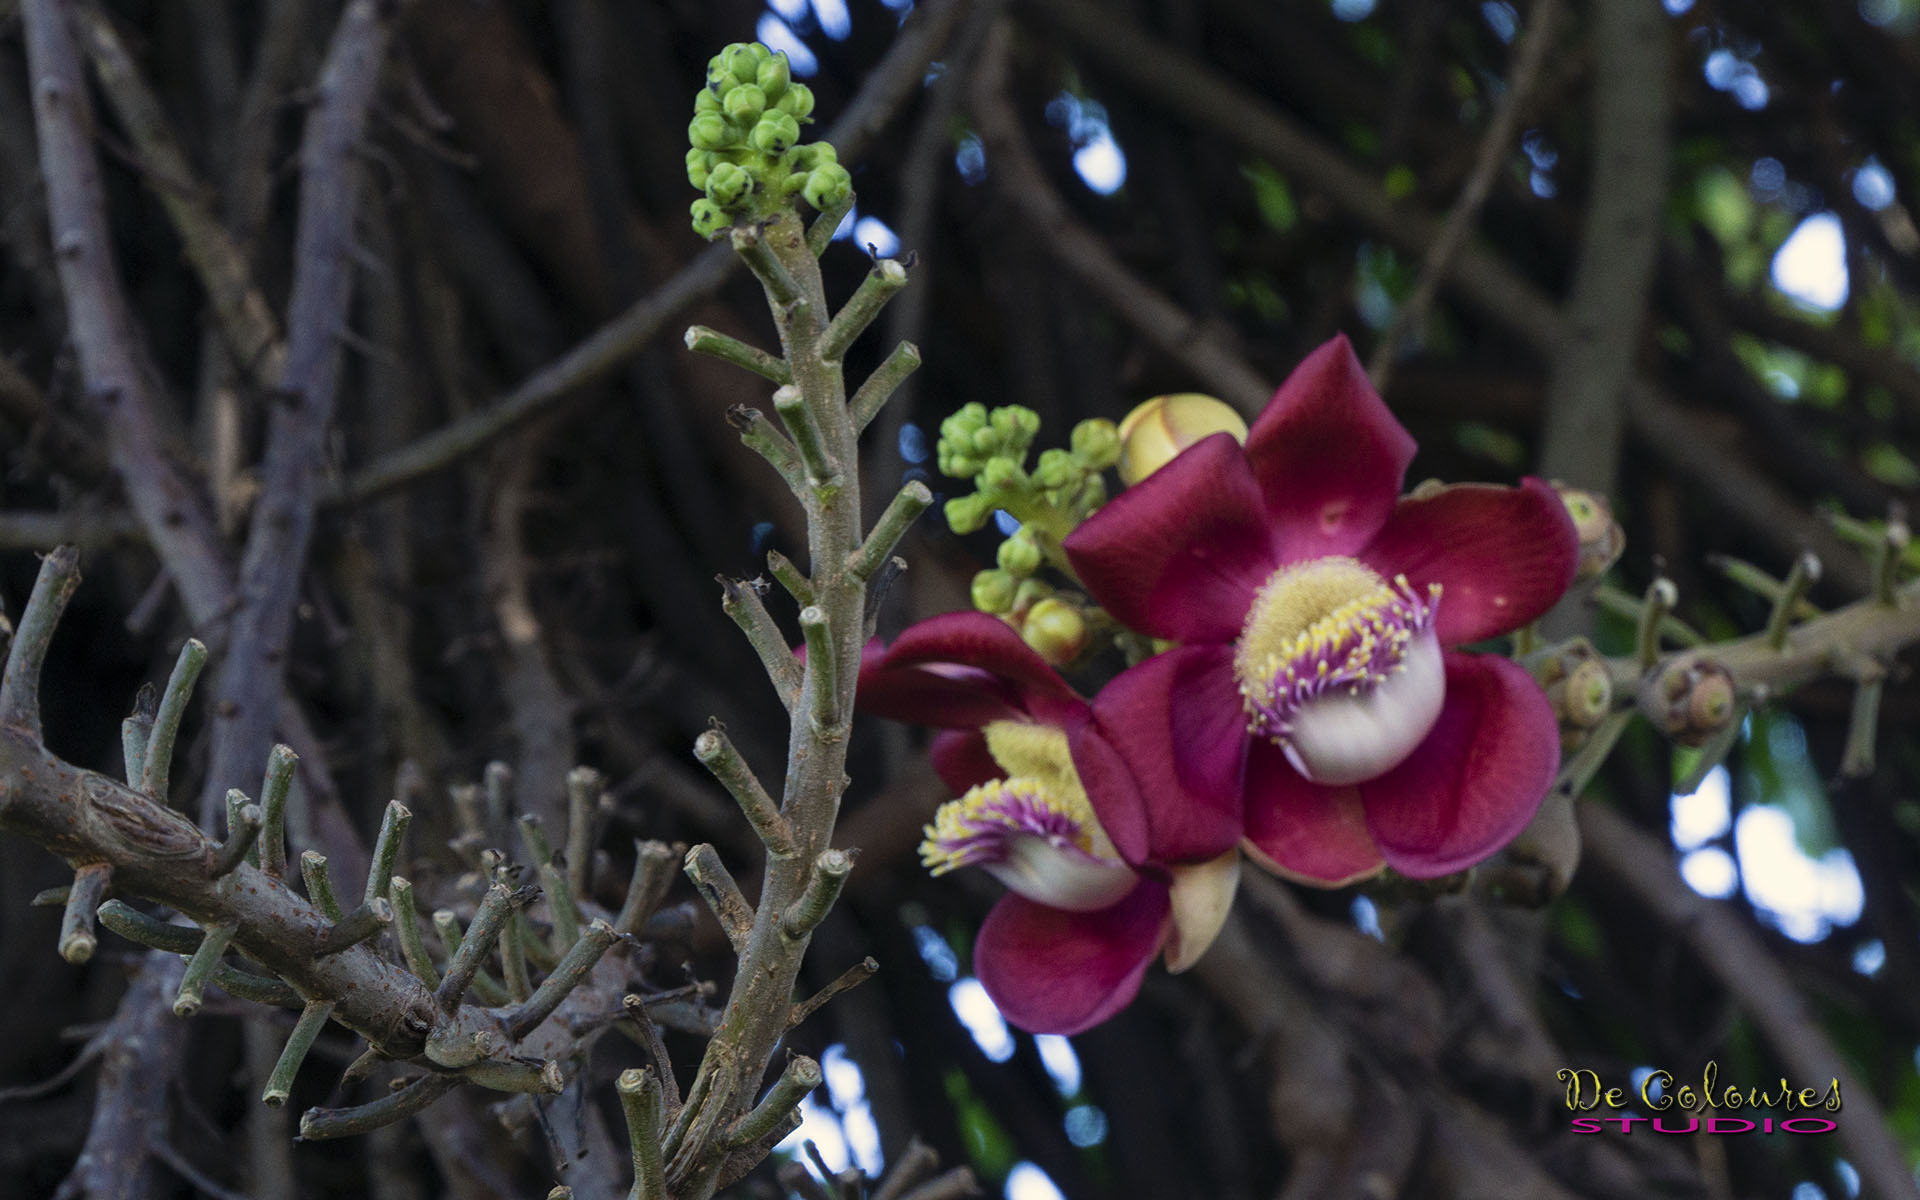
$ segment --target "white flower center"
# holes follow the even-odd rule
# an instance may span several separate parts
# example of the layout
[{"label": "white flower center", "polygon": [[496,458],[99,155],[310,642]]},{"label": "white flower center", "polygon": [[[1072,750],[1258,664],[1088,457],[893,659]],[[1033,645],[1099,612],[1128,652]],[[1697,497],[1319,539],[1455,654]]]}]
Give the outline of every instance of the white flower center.
[{"label": "white flower center", "polygon": [[1376,777],[1402,762],[1433,728],[1444,702],[1444,668],[1433,624],[1441,588],[1434,584],[1423,601],[1402,575],[1389,584],[1364,564],[1346,557],[1327,557],[1281,568],[1257,592],[1236,647],[1234,667],[1252,733],[1270,739],[1305,777],[1322,784],[1345,785]]},{"label": "white flower center", "polygon": [[962,866],[981,866],[1014,891],[1041,904],[1069,911],[1094,911],[1111,906],[1128,893],[1138,880],[1133,870],[1122,861],[1096,819],[1073,768],[1064,733],[1050,727],[998,721],[985,729],[990,750],[1010,777],[979,785],[938,809],[920,847],[921,860],[935,876]]}]

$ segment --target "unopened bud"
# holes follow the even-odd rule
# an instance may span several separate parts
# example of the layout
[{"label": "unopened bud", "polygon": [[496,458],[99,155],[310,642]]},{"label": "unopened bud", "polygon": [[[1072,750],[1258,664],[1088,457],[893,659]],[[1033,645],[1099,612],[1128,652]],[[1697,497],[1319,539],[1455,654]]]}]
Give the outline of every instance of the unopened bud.
[{"label": "unopened bud", "polygon": [[944,513],[953,532],[959,535],[971,534],[984,527],[995,507],[987,497],[975,493],[948,500],[944,507]]},{"label": "unopened bud", "polygon": [[709,173],[705,186],[707,197],[723,210],[736,208],[751,194],[754,184],[753,176],[744,168],[734,163],[722,161],[715,164]]},{"label": "unopened bud", "polygon": [[728,46],[722,51],[721,58],[724,67],[733,80],[739,83],[753,82],[757,77],[759,61],[754,52],[756,44],[735,43]]},{"label": "unopened bud", "polygon": [[704,190],[715,160],[713,152],[691,147],[686,154],[687,177],[691,185]]},{"label": "unopened bud", "polygon": [[1086,646],[1087,624],[1083,614],[1073,605],[1056,597],[1048,597],[1037,602],[1027,611],[1022,628],[1022,635],[1026,643],[1050,663],[1056,666],[1064,666],[1075,660]]},{"label": "unopened bud", "polygon": [[1002,570],[991,569],[978,572],[972,581],[971,598],[976,610],[992,614],[1002,614],[1012,610],[1018,584],[1010,574]]},{"label": "unopened bud", "polygon": [[1118,426],[1120,449],[1117,466],[1122,480],[1131,487],[1177,456],[1188,447],[1213,434],[1225,431],[1244,444],[1249,428],[1237,412],[1217,398],[1195,393],[1156,396],[1133,409]]},{"label": "unopened bud", "polygon": [[1016,591],[1012,612],[1022,618],[1039,603],[1053,596],[1056,590],[1053,586],[1037,578],[1030,578],[1020,582]]},{"label": "unopened bud", "polygon": [[1642,683],[1637,700],[1639,707],[1655,728],[1683,746],[1700,746],[1715,733],[1725,728],[1734,718],[1738,709],[1734,682],[1728,670],[1716,661],[1694,655],[1677,659]]},{"label": "unopened bud", "polygon": [[709,199],[703,197],[694,201],[691,206],[692,223],[696,233],[705,238],[710,239],[731,225],[729,217]]},{"label": "unopened bud", "polygon": [[767,97],[777,100],[788,88],[790,81],[790,66],[786,53],[782,51],[776,53],[758,66],[756,77],[757,85]]},{"label": "unopened bud", "polygon": [[[807,182],[802,191],[804,197],[815,209],[824,211],[844,204],[852,190],[851,175],[835,162],[814,168],[807,176]],[[790,97],[798,89],[797,85],[786,94]],[[787,97],[782,97],[783,105]]]},{"label": "unopened bud", "polygon": [[982,493],[1016,491],[1026,487],[1028,481],[1025,473],[1015,461],[1006,457],[995,457],[986,461],[979,472],[977,486]]},{"label": "unopened bud", "polygon": [[1071,482],[1079,472],[1079,465],[1071,452],[1056,448],[1042,452],[1037,461],[1033,474],[1034,481],[1047,490],[1059,488]]},{"label": "unopened bud", "polygon": [[740,84],[727,91],[723,101],[724,111],[729,118],[740,126],[750,126],[759,120],[767,105],[767,96],[756,84]]},{"label": "unopened bud", "polygon": [[1023,527],[1003,541],[997,552],[997,561],[1000,568],[1016,579],[1023,579],[1032,575],[1043,563],[1042,552]]},{"label": "unopened bud", "polygon": [[749,140],[755,148],[768,155],[779,155],[789,149],[800,139],[799,123],[786,113],[768,112],[753,126],[749,135]]},{"label": "unopened bud", "polygon": [[1529,658],[1525,662],[1543,688],[1563,729],[1584,730],[1595,726],[1611,711],[1613,695],[1611,677],[1605,660],[1585,638],[1578,638]]},{"label": "unopened bud", "polygon": [[1622,554],[1625,542],[1624,531],[1611,512],[1610,505],[1603,495],[1583,489],[1574,488],[1555,482],[1554,486],[1574,523],[1579,541],[1579,562],[1576,579],[1582,581],[1593,579],[1605,573]]},{"label": "unopened bud", "polygon": [[807,85],[795,83],[790,85],[777,101],[777,106],[779,110],[792,116],[797,120],[805,120],[814,108],[814,97]]},{"label": "unopened bud", "polygon": [[1121,444],[1119,431],[1112,421],[1095,418],[1082,421],[1075,426],[1071,434],[1072,453],[1090,470],[1099,471],[1114,466],[1120,456]]},{"label": "unopened bud", "polygon": [[735,140],[734,130],[725,117],[717,113],[700,113],[689,124],[688,135],[690,145],[699,150],[722,150],[733,144]]}]

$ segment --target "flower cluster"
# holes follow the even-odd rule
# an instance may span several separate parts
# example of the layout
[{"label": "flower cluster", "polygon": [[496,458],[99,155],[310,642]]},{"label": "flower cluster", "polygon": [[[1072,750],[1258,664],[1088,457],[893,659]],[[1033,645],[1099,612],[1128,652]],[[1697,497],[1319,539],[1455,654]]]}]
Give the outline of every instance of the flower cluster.
[{"label": "flower cluster", "polygon": [[1175,971],[1193,962],[1213,938],[1231,902],[1240,854],[1288,879],[1337,887],[1389,868],[1415,878],[1451,874],[1487,858],[1527,825],[1559,766],[1556,714],[1536,681],[1508,657],[1459,649],[1533,622],[1574,579],[1581,542],[1560,496],[1536,479],[1513,488],[1466,484],[1400,493],[1415,446],[1371,387],[1343,337],[1312,353],[1246,430],[1179,396],[1127,424],[1160,445],[1122,452],[1130,487],[1082,521],[1060,544],[1071,576],[1108,618],[1160,648],[1084,700],[1004,621],[983,613],[948,614],[916,625],[862,667],[859,700],[865,710],[947,729],[934,742],[934,765],[959,796],[929,825],[923,856],[937,870],[980,865],[1010,888],[980,932],[975,969],[1010,1020],[1033,1031],[1074,1032],[1108,1017],[1133,998],[1148,963],[1163,951]]},{"label": "flower cluster", "polygon": [[691,147],[685,157],[689,182],[705,194],[690,207],[694,229],[707,238],[741,220],[765,218],[796,193],[822,212],[845,202],[852,182],[830,143],[800,145],[801,125],[810,122],[814,99],[808,87],[792,81],[787,56],[757,42],[731,44],[710,60],[706,83],[695,97],[695,114],[687,130]]}]

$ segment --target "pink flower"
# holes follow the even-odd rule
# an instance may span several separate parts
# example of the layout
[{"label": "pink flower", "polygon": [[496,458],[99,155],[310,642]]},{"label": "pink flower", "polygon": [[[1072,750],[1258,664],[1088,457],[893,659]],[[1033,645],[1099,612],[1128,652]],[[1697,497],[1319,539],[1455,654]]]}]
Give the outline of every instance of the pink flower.
[{"label": "pink flower", "polygon": [[1210,943],[1231,902],[1241,828],[1238,807],[1224,804],[1187,811],[1141,789],[1093,721],[1092,709],[1005,622],[982,613],[961,611],[921,621],[862,664],[857,697],[863,711],[946,728],[933,742],[933,766],[960,798],[943,807],[927,830],[921,857],[937,873],[968,865],[988,870],[1009,887],[979,930],[974,970],[1008,1021],[1034,1032],[1073,1034],[1105,1020],[1132,1000],[1152,959],[1165,948],[1170,968],[1184,970]]},{"label": "pink flower", "polygon": [[1343,336],[1317,349],[1284,383],[1250,429],[1244,449],[1225,433],[1207,437],[1094,514],[1064,542],[1068,557],[1091,595],[1121,624],[1180,645],[1121,674],[1094,701],[1093,727],[1151,796],[1176,796],[1189,805],[1244,804],[1248,853],[1284,875],[1331,887],[1388,867],[1417,878],[1448,874],[1486,858],[1526,826],[1558,767],[1555,715],[1525,670],[1503,656],[1462,653],[1452,648],[1515,629],[1549,609],[1573,579],[1579,546],[1573,525],[1556,493],[1534,478],[1515,488],[1465,484],[1405,498],[1398,494],[1415,445],[1371,387]]}]

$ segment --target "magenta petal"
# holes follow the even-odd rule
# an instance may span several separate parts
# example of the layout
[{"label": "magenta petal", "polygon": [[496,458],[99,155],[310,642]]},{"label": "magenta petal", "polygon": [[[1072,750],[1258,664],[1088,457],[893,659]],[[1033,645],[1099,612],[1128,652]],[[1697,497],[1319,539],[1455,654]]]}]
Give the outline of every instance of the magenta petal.
[{"label": "magenta petal", "polygon": [[1474,484],[1449,486],[1422,498],[1404,498],[1360,557],[1383,575],[1405,574],[1423,596],[1429,582],[1443,585],[1435,628],[1442,645],[1452,646],[1475,641],[1525,625],[1549,609],[1570,586],[1578,563],[1578,536],[1559,495],[1540,480],[1529,478],[1518,488]]},{"label": "magenta petal", "polygon": [[1211,859],[1233,847],[1242,835],[1242,773],[1247,743],[1246,718],[1232,668],[1231,647],[1200,645],[1177,648],[1146,660],[1109,682],[1093,700],[1094,721],[1102,736],[1114,746],[1137,781],[1146,807],[1150,859],[1163,864]]},{"label": "magenta petal", "polygon": [[1075,769],[1102,828],[1123,859],[1136,865],[1147,861],[1150,849],[1150,838],[1145,805],[1133,774],[1119,751],[1090,723],[1069,733],[1069,743]]},{"label": "magenta petal", "polygon": [[946,730],[934,737],[929,748],[929,757],[936,773],[955,796],[962,795],[973,787],[1002,778],[1006,773],[991,756],[984,736],[976,730]]},{"label": "magenta petal", "polygon": [[1316,349],[1287,378],[1250,428],[1245,451],[1276,529],[1281,562],[1289,563],[1315,557],[1349,554],[1363,546],[1381,528],[1391,511],[1416,445],[1373,388],[1343,334]]},{"label": "magenta petal", "polygon": [[1411,877],[1433,877],[1456,872],[1487,858],[1526,827],[1551,784],[1560,762],[1557,720],[1543,692],[1523,667],[1501,656],[1447,653],[1447,700],[1433,731],[1405,762],[1379,778],[1359,784],[1368,828],[1390,866]]},{"label": "magenta petal", "polygon": [[1034,1033],[1076,1034],[1107,1019],[1131,1001],[1166,933],[1170,910],[1166,885],[1145,879],[1113,907],[1085,914],[1052,909],[1011,894],[1001,898],[982,925],[975,946],[975,973],[1009,1023]]},{"label": "magenta petal", "polygon": [[944,613],[909,626],[881,656],[863,659],[856,699],[861,710],[903,721],[953,728],[976,728],[994,720],[1031,717],[1049,723],[1070,724],[1084,717],[1085,704],[1067,683],[1003,621],[981,612]]},{"label": "magenta petal", "polygon": [[1154,636],[1186,641],[1228,642],[1239,635],[1252,597],[1277,566],[1258,487],[1237,444],[1229,434],[1216,434],[1199,441],[1139,484],[1121,493],[1069,535],[1063,544],[1074,569],[1097,601],[1121,624]]},{"label": "magenta petal", "polygon": [[1279,748],[1259,739],[1253,743],[1247,766],[1246,850],[1267,869],[1300,882],[1327,887],[1339,886],[1375,873],[1384,864],[1380,853],[1368,831],[1359,795],[1354,787],[1329,787],[1306,780],[1286,760]]}]

